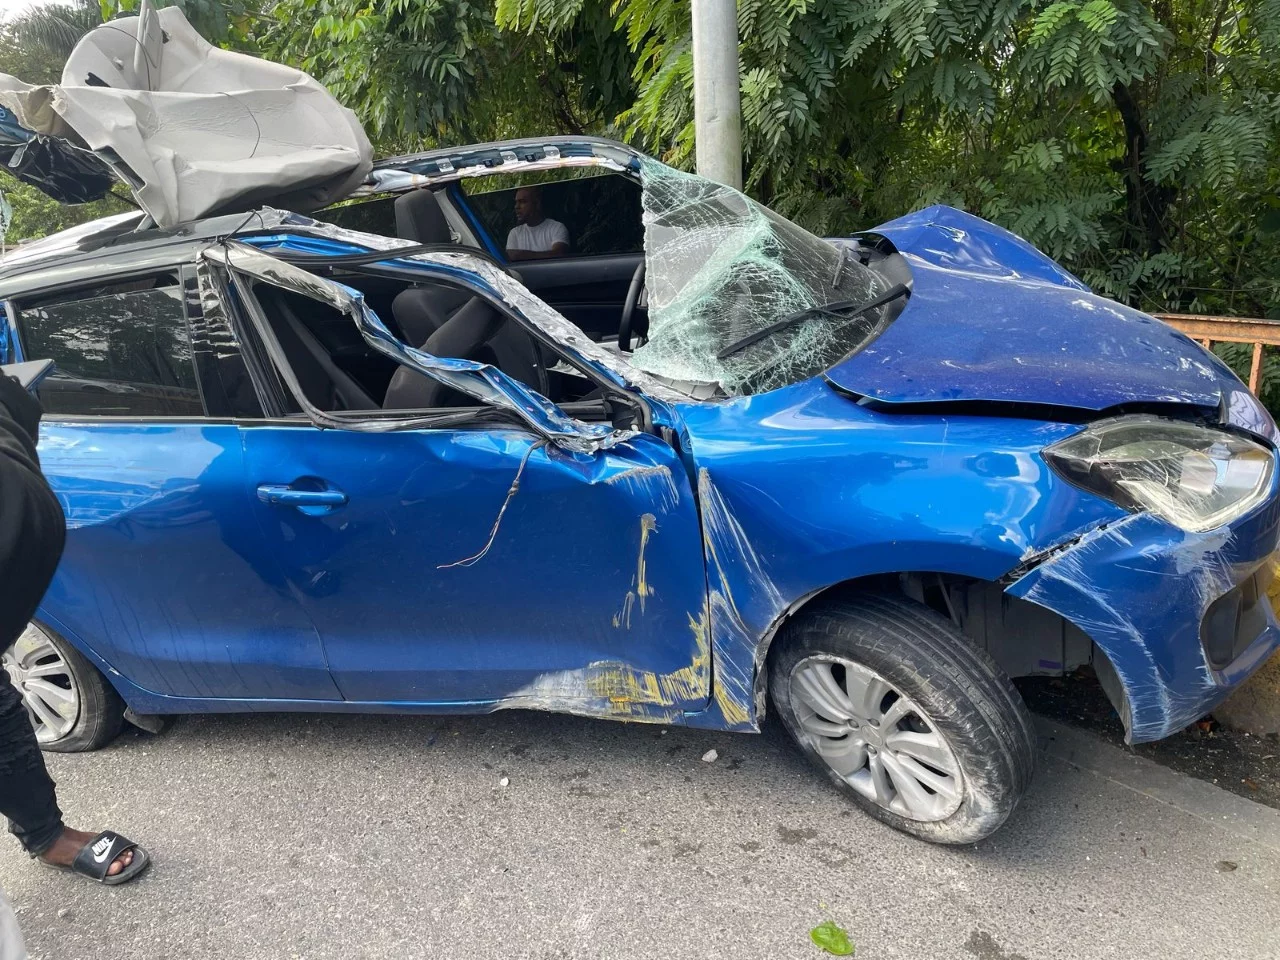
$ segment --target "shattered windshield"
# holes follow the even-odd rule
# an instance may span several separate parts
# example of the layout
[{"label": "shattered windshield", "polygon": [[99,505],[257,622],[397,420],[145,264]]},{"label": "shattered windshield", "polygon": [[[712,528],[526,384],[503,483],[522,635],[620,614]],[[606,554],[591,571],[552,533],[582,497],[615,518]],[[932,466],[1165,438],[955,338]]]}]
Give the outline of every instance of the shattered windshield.
[{"label": "shattered windshield", "polygon": [[674,380],[718,383],[729,394],[759,393],[808,378],[839,361],[872,338],[891,315],[885,305],[866,307],[894,293],[889,282],[837,245],[814,236],[736,190],[646,159],[641,166],[649,312],[649,340],[634,351],[630,362],[644,371]]}]

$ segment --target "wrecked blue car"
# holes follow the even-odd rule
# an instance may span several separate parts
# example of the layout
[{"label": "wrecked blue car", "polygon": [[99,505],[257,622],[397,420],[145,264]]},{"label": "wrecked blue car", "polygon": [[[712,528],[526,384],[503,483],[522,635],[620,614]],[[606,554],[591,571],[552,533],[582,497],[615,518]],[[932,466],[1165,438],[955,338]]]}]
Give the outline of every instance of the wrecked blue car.
[{"label": "wrecked blue car", "polygon": [[[354,198],[306,217],[266,206],[162,228],[144,213],[122,215],[21,247],[0,262],[0,360],[54,360],[39,392],[46,410],[39,453],[68,520],[67,552],[36,620],[6,660],[47,750],[93,750],[130,721],[153,728],[163,714],[224,711],[485,712],[516,709],[756,732],[770,709],[837,788],[873,816],[919,837],[952,844],[979,840],[1003,822],[1028,786],[1036,748],[1031,720],[1009,678],[1095,668],[1135,743],[1165,737],[1209,711],[1276,649],[1280,636],[1266,598],[1280,515],[1273,420],[1229,369],[1194,342],[1152,318],[1101,297],[1013,234],[949,207],[931,207],[846,240],[821,240],[732,189],[668,168],[617,143],[579,138],[519,141],[428,153],[376,163]],[[521,247],[519,227],[552,221],[558,240],[542,250]]]}]

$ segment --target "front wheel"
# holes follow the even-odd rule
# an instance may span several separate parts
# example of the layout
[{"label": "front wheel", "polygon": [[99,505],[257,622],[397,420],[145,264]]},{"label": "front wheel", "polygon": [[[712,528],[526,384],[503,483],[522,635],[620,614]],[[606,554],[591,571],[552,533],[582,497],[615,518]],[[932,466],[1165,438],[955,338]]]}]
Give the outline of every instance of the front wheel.
[{"label": "front wheel", "polygon": [[3,665],[15,687],[22,696],[41,748],[50,752],[76,752],[96,750],[116,737],[123,726],[124,704],[117,692],[86,658],[53,631],[33,622],[2,658]]},{"label": "front wheel", "polygon": [[769,689],[784,725],[804,751],[862,810],[902,831],[937,843],[964,844],[984,839],[1004,822],[1028,787],[1034,766],[1035,738],[1026,707],[1002,670],[949,623],[927,608],[903,597],[856,595],[806,611],[785,626],[771,653]]}]

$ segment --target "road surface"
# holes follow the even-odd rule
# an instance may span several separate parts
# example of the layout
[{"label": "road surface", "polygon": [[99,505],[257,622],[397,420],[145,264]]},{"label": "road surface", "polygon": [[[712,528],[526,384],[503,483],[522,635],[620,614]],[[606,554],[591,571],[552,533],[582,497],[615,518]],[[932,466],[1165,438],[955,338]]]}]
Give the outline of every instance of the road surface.
[{"label": "road surface", "polygon": [[107,751],[50,759],[69,821],[88,829],[107,825],[147,844],[157,863],[141,882],[109,890],[28,862],[12,841],[0,848],[0,883],[17,906],[32,957],[39,960],[357,958],[698,958],[821,958],[807,932],[827,918],[846,928],[863,960],[1046,960],[1050,958],[1280,958],[1280,813],[1156,766],[1077,732],[1048,727],[1035,787],[998,835],[972,849],[943,849],[906,838],[859,814],[808,768],[774,724],[763,736],[730,735],[513,712],[482,718],[242,716],[185,718],[161,738],[130,731]]}]

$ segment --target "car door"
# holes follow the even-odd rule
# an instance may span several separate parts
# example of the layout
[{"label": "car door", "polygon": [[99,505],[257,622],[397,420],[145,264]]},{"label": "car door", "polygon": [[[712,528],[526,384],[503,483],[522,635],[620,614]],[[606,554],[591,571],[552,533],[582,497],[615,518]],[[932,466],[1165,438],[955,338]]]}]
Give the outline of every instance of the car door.
[{"label": "car door", "polygon": [[251,506],[290,585],[317,624],[334,679],[346,700],[370,703],[531,706],[613,715],[667,717],[706,705],[711,661],[703,627],[706,584],[695,498],[685,470],[672,447],[656,436],[579,423],[492,367],[474,370],[389,343],[386,329],[349,290],[266,256],[230,264],[238,303],[253,308],[245,318],[263,339],[265,351],[279,366],[284,355],[252,285],[271,284],[316,298],[318,308],[341,306],[408,364],[487,401],[468,421],[458,410],[430,421],[430,413],[324,416],[325,430],[302,418],[242,430],[247,475],[258,493]]},{"label": "car door", "polygon": [[[57,369],[39,388],[45,411],[39,446],[42,467],[66,514],[68,533],[63,559],[37,616],[136,686],[165,698],[338,700],[317,633],[264,548],[263,536],[245,506],[246,492],[240,431],[230,419],[210,416],[211,381],[198,374],[190,322],[209,328],[178,266],[157,271],[152,265],[105,278],[98,264],[69,290],[64,270],[52,275],[58,287],[16,298],[12,305],[23,356],[54,361]],[[223,367],[237,356],[234,343],[224,338],[220,344]]]}]

